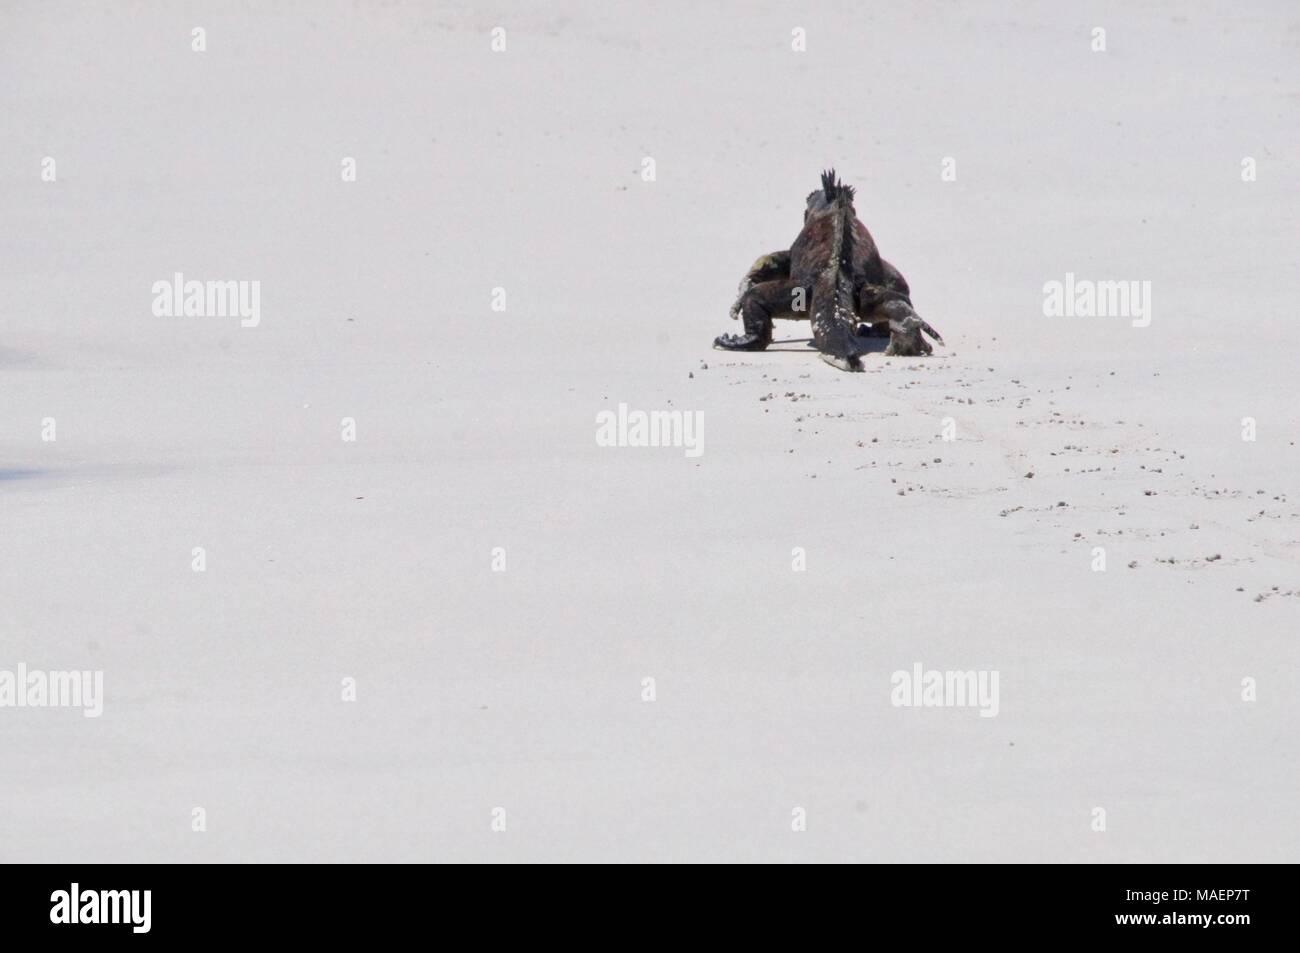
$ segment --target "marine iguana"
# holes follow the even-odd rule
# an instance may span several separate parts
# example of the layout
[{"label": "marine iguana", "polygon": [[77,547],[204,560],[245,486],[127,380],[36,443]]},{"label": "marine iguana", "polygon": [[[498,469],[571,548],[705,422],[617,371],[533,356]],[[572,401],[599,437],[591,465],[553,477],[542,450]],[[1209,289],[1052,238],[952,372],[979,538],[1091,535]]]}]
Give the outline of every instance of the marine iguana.
[{"label": "marine iguana", "polygon": [[855,189],[842,183],[833,170],[822,173],[822,188],[808,195],[802,230],[790,249],[759,257],[742,280],[730,317],[743,317],[744,334],[724,334],[715,339],[714,346],[726,350],[761,351],[771,343],[773,318],[811,319],[814,343],[827,363],[844,370],[862,370],[860,355],[868,350],[860,338],[887,330],[891,339],[885,354],[907,356],[933,353],[922,332],[942,344],[942,337],[912,309],[908,284],[896,268],[881,258],[874,240],[856,214],[853,204]]}]

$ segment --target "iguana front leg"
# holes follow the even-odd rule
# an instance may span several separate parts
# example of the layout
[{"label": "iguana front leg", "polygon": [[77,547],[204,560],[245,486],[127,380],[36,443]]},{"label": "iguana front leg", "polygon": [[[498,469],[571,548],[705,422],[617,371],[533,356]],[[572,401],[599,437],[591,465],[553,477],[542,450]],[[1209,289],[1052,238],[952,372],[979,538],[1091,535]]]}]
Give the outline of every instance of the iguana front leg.
[{"label": "iguana front leg", "polygon": [[748,291],[756,285],[768,281],[790,279],[791,253],[787,250],[768,254],[757,259],[747,272],[739,286],[737,297],[730,310],[730,317],[735,320],[740,317],[742,310],[742,300]]}]

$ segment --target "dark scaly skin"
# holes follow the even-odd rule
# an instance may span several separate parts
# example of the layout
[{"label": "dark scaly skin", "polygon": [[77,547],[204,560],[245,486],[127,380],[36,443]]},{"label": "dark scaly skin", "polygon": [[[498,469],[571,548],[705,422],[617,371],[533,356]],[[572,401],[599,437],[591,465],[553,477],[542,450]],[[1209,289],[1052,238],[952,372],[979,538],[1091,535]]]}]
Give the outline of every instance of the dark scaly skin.
[{"label": "dark scaly skin", "polygon": [[[714,347],[730,350],[764,350],[772,340],[772,319],[807,319],[815,315],[816,305],[812,303],[817,281],[830,256],[834,235],[834,209],[822,190],[809,194],[804,227],[789,251],[772,252],[757,259],[743,278],[730,316],[743,319],[744,333],[718,336]],[[876,243],[863,223],[852,214],[851,252],[838,280],[850,282],[858,334],[888,333],[891,339],[886,355],[906,356],[932,353],[923,331],[942,343],[940,336],[913,311],[908,284],[898,269],[880,257]],[[832,292],[836,283],[827,278],[822,290],[823,301]],[[847,353],[846,367],[858,370],[855,353]],[[834,349],[853,351],[838,335]]]},{"label": "dark scaly skin", "polygon": [[772,340],[773,318],[793,318],[806,317],[808,291],[790,278],[791,253],[787,250],[760,257],[750,268],[740,284],[737,297],[730,311],[732,319],[743,318],[744,334],[723,334],[714,341],[716,347],[729,350],[754,351],[765,349]]}]

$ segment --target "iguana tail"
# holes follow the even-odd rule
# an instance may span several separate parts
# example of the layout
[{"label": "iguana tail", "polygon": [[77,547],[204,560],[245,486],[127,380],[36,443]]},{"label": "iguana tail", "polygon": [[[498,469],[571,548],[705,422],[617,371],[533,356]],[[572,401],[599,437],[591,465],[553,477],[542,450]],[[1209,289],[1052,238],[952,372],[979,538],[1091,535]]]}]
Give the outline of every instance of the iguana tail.
[{"label": "iguana tail", "polygon": [[832,242],[827,261],[814,282],[813,297],[813,330],[814,342],[828,363],[845,370],[861,370],[860,345],[856,335],[857,319],[854,303],[852,268],[855,214],[853,208],[854,189],[838,180],[833,169],[822,174],[823,193],[832,207]]}]

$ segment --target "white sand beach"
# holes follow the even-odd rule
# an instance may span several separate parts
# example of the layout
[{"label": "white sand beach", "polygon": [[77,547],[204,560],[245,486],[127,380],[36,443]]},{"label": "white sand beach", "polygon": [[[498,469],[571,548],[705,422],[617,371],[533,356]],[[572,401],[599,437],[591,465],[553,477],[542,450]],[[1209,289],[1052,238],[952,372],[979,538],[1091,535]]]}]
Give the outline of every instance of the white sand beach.
[{"label": "white sand beach", "polygon": [[[1288,3],[1100,3],[712,4],[300,2],[288,3],[5,3],[0,20],[0,670],[102,672],[102,714],[51,705],[0,706],[0,861],[794,861],[1272,862],[1300,860],[1300,411],[1297,406],[1300,203],[1300,11]],[[866,373],[844,374],[818,360],[804,324],[780,321],[771,350],[740,355],[711,349],[749,262],[794,240],[808,193],[830,166],[857,189],[856,210],[947,344],[927,359],[868,357]],[[896,706],[890,679],[922,670],[998,673],[997,716],[967,706]],[[701,449],[597,445],[597,417],[618,407],[699,415]],[[1070,281],[1150,283],[1147,316],[1046,316],[1044,285]],[[236,314],[155,314],[155,284],[182,280],[259,283],[255,327]]]}]

